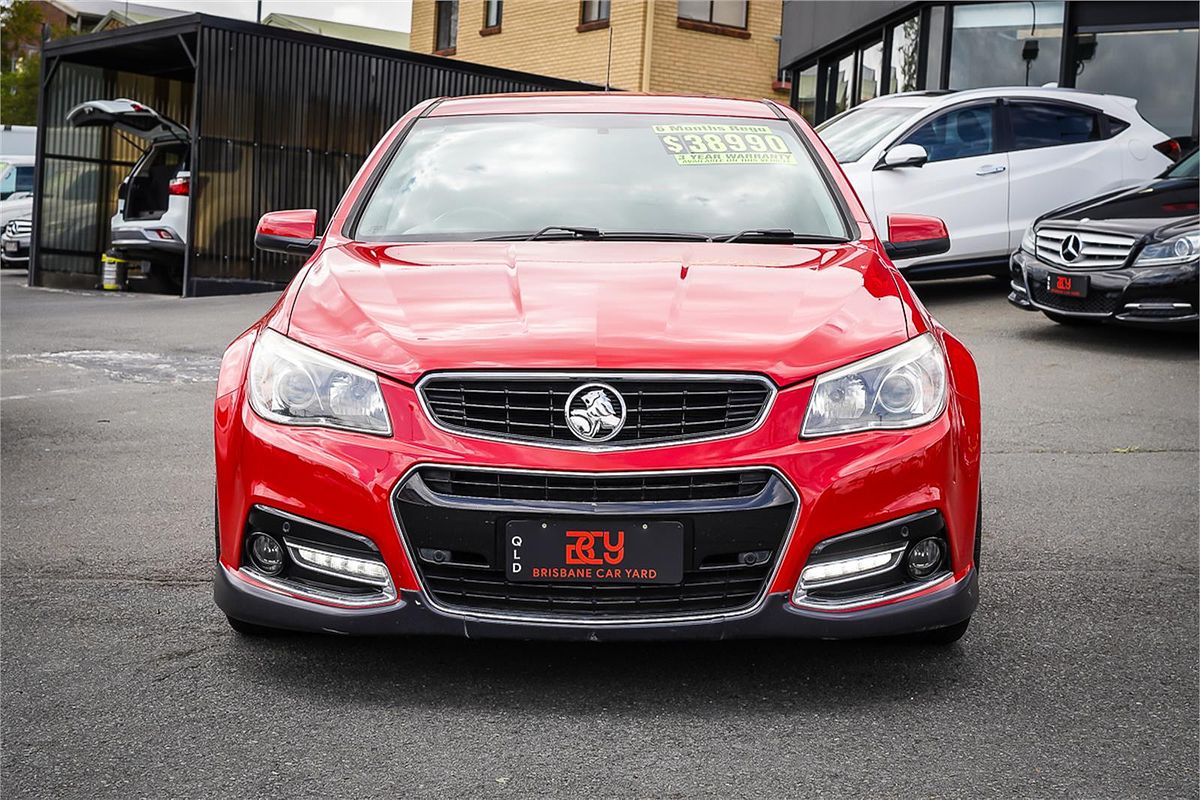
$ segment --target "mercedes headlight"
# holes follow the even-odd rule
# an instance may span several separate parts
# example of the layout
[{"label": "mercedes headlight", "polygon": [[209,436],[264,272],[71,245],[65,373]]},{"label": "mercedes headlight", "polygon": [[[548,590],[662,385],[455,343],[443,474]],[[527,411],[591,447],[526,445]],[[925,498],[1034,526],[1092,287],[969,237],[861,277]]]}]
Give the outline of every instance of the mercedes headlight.
[{"label": "mercedes headlight", "polygon": [[1021,250],[1031,255],[1036,255],[1036,237],[1035,224],[1031,222],[1025,230],[1020,246]]},{"label": "mercedes headlight", "polygon": [[1135,266],[1150,266],[1183,263],[1196,259],[1200,254],[1200,232],[1192,232],[1180,235],[1161,242],[1150,244],[1143,248],[1135,261]]},{"label": "mercedes headlight", "polygon": [[298,343],[270,329],[264,329],[255,344],[249,368],[249,397],[252,408],[265,419],[286,425],[317,426],[387,435],[391,433],[391,426],[377,377],[374,373]]},{"label": "mercedes headlight", "polygon": [[816,380],[801,430],[803,438],[875,429],[898,429],[918,426],[934,420],[945,409],[947,392],[946,369],[943,353],[932,333],[927,333],[903,344],[850,365],[820,375]]}]

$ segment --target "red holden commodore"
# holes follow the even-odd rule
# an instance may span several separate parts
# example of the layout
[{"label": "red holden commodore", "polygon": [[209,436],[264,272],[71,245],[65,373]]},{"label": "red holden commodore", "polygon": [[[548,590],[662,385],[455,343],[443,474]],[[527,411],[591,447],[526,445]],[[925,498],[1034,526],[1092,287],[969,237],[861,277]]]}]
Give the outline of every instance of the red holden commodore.
[{"label": "red holden commodore", "polygon": [[312,210],[271,212],[260,221],[255,240],[262,249],[312,254],[275,306],[227,349],[221,367],[215,408],[217,603],[239,633],[288,630],[597,640],[750,637],[847,638],[902,635],[940,644],[960,639],[976,606],[980,524],[980,405],[976,368],[966,348],[929,316],[889,258],[945,252],[950,242],[941,220],[893,215],[883,242],[829,151],[797,113],[772,101],[609,94],[536,95],[429,100],[398,121],[371,155],[321,236]]}]

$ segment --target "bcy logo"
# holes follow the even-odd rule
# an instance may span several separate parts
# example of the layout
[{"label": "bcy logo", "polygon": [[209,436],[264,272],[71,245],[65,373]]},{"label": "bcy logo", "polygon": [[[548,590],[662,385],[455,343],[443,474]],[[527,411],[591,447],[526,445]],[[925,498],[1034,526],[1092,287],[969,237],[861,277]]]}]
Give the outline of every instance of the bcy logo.
[{"label": "bcy logo", "polygon": [[[606,564],[618,565],[624,560],[624,531],[616,531],[615,536],[609,531],[575,531],[569,530],[565,532],[568,539],[565,550],[565,564],[569,566],[586,566]],[[598,540],[602,549],[602,554],[597,554]]]}]

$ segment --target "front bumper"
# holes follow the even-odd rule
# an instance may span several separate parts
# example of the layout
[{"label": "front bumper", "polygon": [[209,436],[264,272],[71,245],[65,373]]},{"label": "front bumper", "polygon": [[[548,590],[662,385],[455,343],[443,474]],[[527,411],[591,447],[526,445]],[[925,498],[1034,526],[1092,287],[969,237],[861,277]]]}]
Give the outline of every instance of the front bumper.
[{"label": "front bumper", "polygon": [[[1118,269],[1070,272],[1045,263],[1022,251],[1017,251],[1011,257],[1009,303],[1023,310],[1038,311],[1052,315],[1091,321],[1154,327],[1195,327],[1200,316],[1200,284],[1198,262],[1154,267],[1127,267]],[[1084,298],[1059,297],[1044,289],[1047,275],[1051,273],[1085,275],[1089,278],[1088,296]]]},{"label": "front bumper", "polygon": [[[438,429],[424,414],[412,387],[380,379],[395,433],[389,438],[314,428],[287,428],[261,420],[248,406],[239,387],[218,396],[214,419],[219,505],[217,603],[230,617],[252,623],[295,630],[353,633],[412,633],[566,639],[780,637],[850,638],[902,634],[955,624],[970,616],[977,602],[974,553],[979,487],[979,417],[977,376],[968,352],[947,334],[941,333],[950,364],[951,397],[946,413],[930,424],[906,431],[877,431],[811,440],[797,439],[812,382],[781,389],[764,424],[750,433],[724,440],[612,452],[578,452],[470,438]],[[439,602],[416,564],[417,554],[392,504],[408,475],[433,465],[475,469],[605,476],[651,473],[685,474],[703,471],[770,470],[784,481],[796,503],[778,539],[782,542],[755,598],[735,608],[706,608],[702,613],[634,614],[617,619],[555,618],[518,611],[506,613]],[[950,553],[946,574],[919,590],[826,609],[794,604],[791,594],[815,546],[837,536],[931,510],[941,513]],[[242,564],[248,516],[255,506],[275,509],[369,538],[390,573],[395,595],[371,607],[325,602],[262,583]],[[588,507],[549,508],[560,516],[588,514]],[[472,519],[445,523],[445,530],[466,530]],[[230,351],[247,353],[248,343]],[[601,503],[590,510],[602,517]]]},{"label": "front bumper", "polygon": [[25,268],[28,264],[30,253],[30,242],[28,238],[12,238],[5,236],[0,238],[0,261],[4,266]]},{"label": "front bumper", "polygon": [[616,625],[571,625],[485,618],[468,615],[451,615],[430,607],[420,592],[402,592],[395,603],[370,609],[347,609],[324,606],[279,594],[247,582],[223,564],[218,566],[215,578],[215,598],[219,607],[231,617],[266,627],[298,631],[358,635],[440,635],[473,638],[548,639],[568,641],[648,641],[780,638],[842,639],[899,635],[950,626],[970,617],[978,604],[977,572],[971,568],[963,577],[950,579],[937,591],[900,603],[838,613],[819,612],[792,606],[786,593],[772,594],[755,614],[691,621],[645,624],[631,621]]}]

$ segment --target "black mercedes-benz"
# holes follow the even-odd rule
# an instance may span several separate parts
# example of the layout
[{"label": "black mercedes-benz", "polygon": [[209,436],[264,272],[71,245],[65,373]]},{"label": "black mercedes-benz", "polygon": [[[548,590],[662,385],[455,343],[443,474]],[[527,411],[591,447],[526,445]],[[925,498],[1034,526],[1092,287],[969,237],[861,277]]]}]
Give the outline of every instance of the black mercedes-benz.
[{"label": "black mercedes-benz", "polygon": [[1026,231],[1019,250],[1011,257],[1011,291],[1007,300],[1021,309],[1041,312],[1058,323],[1112,322],[1160,327],[1196,328],[1200,301],[1198,270],[1200,259],[1198,152],[1194,151],[1154,181],[1109,193],[1049,212],[1033,222]]}]

